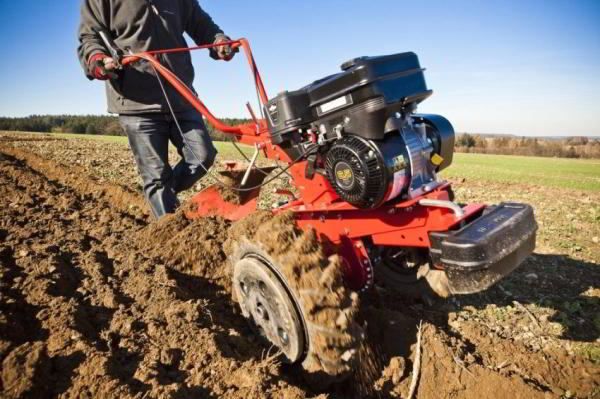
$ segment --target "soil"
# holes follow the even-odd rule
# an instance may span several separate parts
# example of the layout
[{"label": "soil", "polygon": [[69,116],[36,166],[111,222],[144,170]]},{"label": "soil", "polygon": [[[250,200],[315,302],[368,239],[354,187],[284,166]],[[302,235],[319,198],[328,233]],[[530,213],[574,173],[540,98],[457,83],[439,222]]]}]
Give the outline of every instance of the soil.
[{"label": "soil", "polygon": [[[216,217],[188,221],[180,212],[153,223],[129,169],[135,166],[100,148],[107,144],[90,142],[86,152],[103,159],[100,164],[118,179],[104,179],[84,165],[73,164],[71,155],[61,159],[57,154],[72,154],[71,141],[22,136],[3,135],[0,143],[0,397],[218,398],[365,398],[406,397],[413,374],[418,321],[423,320],[421,365],[416,397],[497,398],[599,397],[600,393],[600,366],[594,355],[598,337],[592,315],[597,314],[598,266],[594,260],[564,259],[549,251],[532,256],[517,274],[482,295],[453,298],[432,308],[401,298],[377,287],[362,295],[358,316],[365,333],[355,377],[319,390],[297,366],[286,365],[253,334],[231,297],[230,265],[227,254],[234,250],[235,237],[266,234],[272,219],[263,212],[237,225]],[[560,318],[557,282],[570,304],[584,292],[587,299],[568,315],[575,320],[570,324]],[[524,305],[538,321],[539,329],[514,301]],[[554,268],[554,277],[543,279],[545,268]],[[591,314],[582,324],[574,317]],[[559,310],[544,319],[549,308]],[[553,330],[556,324],[563,328],[559,333]]]},{"label": "soil", "polygon": [[240,193],[234,189],[239,188],[243,175],[239,175],[241,176],[237,179],[226,176],[220,176],[221,185],[218,185],[218,189],[221,195],[221,197],[224,201],[229,202],[236,205],[240,205]]}]

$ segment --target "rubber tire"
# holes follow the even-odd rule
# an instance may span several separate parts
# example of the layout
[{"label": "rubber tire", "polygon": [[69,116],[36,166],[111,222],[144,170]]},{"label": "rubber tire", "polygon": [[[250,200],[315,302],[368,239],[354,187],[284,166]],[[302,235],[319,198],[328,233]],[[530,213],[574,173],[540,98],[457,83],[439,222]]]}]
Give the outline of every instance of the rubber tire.
[{"label": "rubber tire", "polygon": [[[309,376],[317,377],[318,381],[313,378],[311,382],[322,387],[324,376],[328,383],[342,380],[352,375],[357,363],[358,349],[364,335],[362,329],[355,320],[358,310],[358,297],[357,293],[345,288],[341,276],[341,263],[336,255],[324,260],[322,254],[317,253],[322,251],[313,231],[305,231],[294,229],[295,240],[286,251],[278,254],[270,253],[260,238],[265,236],[259,231],[251,240],[243,236],[233,247],[237,246],[232,257],[232,265],[249,254],[257,255],[267,261],[285,284],[302,317],[305,328],[305,355],[301,360],[301,366],[307,371]],[[307,255],[307,249],[315,253]],[[297,263],[302,259],[302,264]]]},{"label": "rubber tire", "polygon": [[418,276],[414,281],[408,281],[404,278],[400,278],[398,274],[385,265],[380,263],[375,265],[374,269],[375,281],[379,284],[406,298],[413,299],[421,299],[425,302],[430,305],[443,298],[448,298],[451,294],[447,276],[444,271],[431,269],[427,263],[419,267]]}]

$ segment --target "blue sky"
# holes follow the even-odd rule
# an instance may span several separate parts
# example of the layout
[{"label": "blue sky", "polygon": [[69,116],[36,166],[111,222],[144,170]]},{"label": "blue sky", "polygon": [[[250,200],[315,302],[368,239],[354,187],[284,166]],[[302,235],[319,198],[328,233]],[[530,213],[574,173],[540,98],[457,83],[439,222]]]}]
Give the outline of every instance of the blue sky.
[{"label": "blue sky", "polygon": [[[457,131],[535,135],[600,135],[600,0],[542,1],[360,1],[348,0],[310,1],[226,1],[206,0],[199,3],[231,37],[249,37],[270,96],[285,89],[296,89],[314,80],[337,71],[342,61],[362,55],[379,55],[407,51],[415,51],[426,69],[427,84],[435,94],[420,106],[419,111],[442,114],[450,120]],[[105,112],[104,88],[101,82],[90,82],[84,77],[75,55],[80,0],[0,0],[0,116],[22,116],[32,114],[99,114]],[[242,56],[228,64],[211,60],[204,51],[193,53],[197,77],[194,85],[204,101],[217,116],[246,116],[245,101],[255,101],[255,94]]]}]

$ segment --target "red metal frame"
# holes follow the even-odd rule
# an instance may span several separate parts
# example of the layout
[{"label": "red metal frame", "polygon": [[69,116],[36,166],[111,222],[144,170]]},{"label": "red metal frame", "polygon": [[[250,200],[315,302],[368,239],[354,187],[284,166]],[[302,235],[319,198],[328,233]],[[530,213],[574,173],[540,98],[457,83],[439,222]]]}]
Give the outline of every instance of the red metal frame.
[{"label": "red metal frame", "polygon": [[[463,216],[458,217],[450,210],[445,208],[421,206],[418,202],[422,198],[448,200],[449,184],[440,185],[432,191],[412,200],[391,204],[385,204],[379,208],[366,210],[356,208],[340,199],[325,177],[316,174],[311,180],[305,177],[306,161],[294,163],[289,169],[300,195],[299,199],[293,200],[274,212],[291,211],[295,213],[298,226],[302,228],[314,228],[320,239],[342,255],[346,259],[347,281],[352,288],[365,288],[372,280],[372,267],[362,239],[366,237],[375,245],[429,248],[430,244],[428,232],[449,230],[483,209],[486,204],[475,204],[465,207]],[[123,59],[121,64],[125,65],[144,59],[151,63],[162,76],[208,120],[220,131],[234,135],[237,142],[253,146],[263,151],[266,158],[289,163],[293,162],[283,150],[271,142],[265,120],[236,126],[225,125],[212,114],[194,93],[188,88],[168,69],[161,64],[154,55],[214,47],[218,45],[207,45],[190,48],[165,50],[141,53]],[[188,216],[195,217],[216,213],[232,216],[237,219],[254,211],[258,190],[249,202],[236,207],[223,201],[216,190],[212,189],[200,193],[193,199],[197,209]],[[267,104],[268,98],[248,41],[243,39],[227,42],[234,48],[243,48],[263,106]]]}]

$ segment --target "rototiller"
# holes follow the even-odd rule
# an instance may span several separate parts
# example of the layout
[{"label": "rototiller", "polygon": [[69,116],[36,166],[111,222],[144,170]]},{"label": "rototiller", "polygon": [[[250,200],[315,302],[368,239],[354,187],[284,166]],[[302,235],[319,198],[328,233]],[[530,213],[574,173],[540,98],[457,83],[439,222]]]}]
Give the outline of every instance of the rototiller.
[{"label": "rototiller", "polygon": [[[106,35],[101,33],[113,56],[124,66],[144,59],[220,131],[231,134],[237,142],[253,146],[256,152],[242,173],[239,205],[223,200],[217,187],[207,188],[192,199],[196,209],[187,213],[191,218],[217,214],[230,219],[242,218],[255,210],[260,187],[269,173],[254,166],[259,153],[286,166],[298,194],[279,189],[289,200],[273,212],[293,211],[298,228],[315,230],[325,249],[341,255],[346,285],[355,290],[368,289],[379,275],[384,285],[405,294],[426,298],[479,292],[489,287],[518,266],[534,250],[537,227],[531,206],[517,203],[457,205],[454,201],[450,184],[439,180],[437,174],[452,163],[455,134],[451,125],[443,116],[416,113],[417,105],[433,93],[426,86],[423,71],[415,54],[410,52],[384,56],[355,58],[342,64],[340,72],[314,82],[296,91],[286,91],[268,99],[247,39],[228,42],[234,49],[243,48],[252,73],[264,116],[258,119],[248,104],[253,123],[228,127],[212,115],[195,94],[157,60],[157,54],[213,47],[209,46],[158,51],[123,56]],[[257,250],[247,249],[234,262],[234,288],[243,313],[292,362],[302,362],[314,346],[311,342],[323,329],[309,325],[299,292],[289,285],[281,271],[286,265],[276,264],[261,252],[259,243],[255,243]],[[345,351],[342,358],[328,361],[350,363],[354,353]],[[333,375],[348,368],[322,367]],[[240,168],[230,164],[230,175]]]}]

